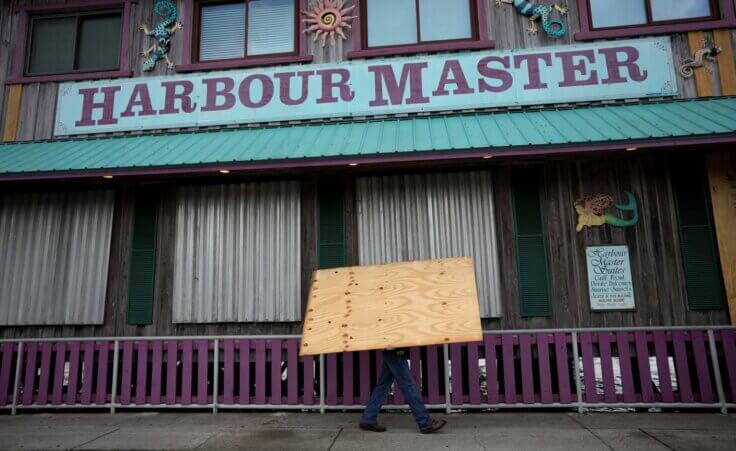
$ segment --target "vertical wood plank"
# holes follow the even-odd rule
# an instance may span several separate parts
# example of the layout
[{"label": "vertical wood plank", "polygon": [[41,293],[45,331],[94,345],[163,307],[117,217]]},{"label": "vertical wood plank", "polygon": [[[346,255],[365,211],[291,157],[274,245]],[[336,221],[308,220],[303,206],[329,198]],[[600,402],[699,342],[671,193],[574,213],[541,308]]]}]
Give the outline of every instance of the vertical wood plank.
[{"label": "vertical wood plank", "polygon": [[570,380],[570,361],[567,348],[568,337],[567,333],[558,332],[554,334],[556,365],[559,389],[559,398],[561,404],[569,404],[573,401]]},{"label": "vertical wood plank", "polygon": [[674,397],[672,389],[671,377],[669,367],[669,357],[667,349],[667,339],[664,331],[660,330],[655,330],[653,335],[659,382],[663,402],[674,402]]},{"label": "vertical wood plank", "polygon": [[255,404],[266,404],[266,344],[265,340],[256,340],[252,343],[255,350],[255,395],[254,400]]},{"label": "vertical wood plank", "polygon": [[[53,348],[53,344],[50,342],[44,342],[40,345],[41,349],[41,364],[38,387],[38,396],[37,403],[42,405],[48,403],[49,387],[51,382],[52,374],[50,373],[51,367],[51,360]],[[0,375],[0,393],[4,387],[6,387],[2,382],[2,375]],[[3,405],[2,399],[0,397],[0,405]]]},{"label": "vertical wood plank", "polygon": [[685,331],[677,330],[672,332],[673,341],[674,361],[680,399],[679,402],[694,402],[690,377],[690,370],[688,360],[686,335]]},{"label": "vertical wood plank", "polygon": [[727,399],[732,403],[736,402],[736,331],[723,331],[721,332],[727,375],[728,373],[728,378],[730,390],[730,395],[726,395]]},{"label": "vertical wood plank", "polygon": [[338,404],[337,387],[338,382],[337,377],[337,354],[332,353],[326,356],[326,372],[325,376],[326,390],[326,403],[329,405],[334,405]]},{"label": "vertical wood plank", "polygon": [[592,334],[588,332],[583,332],[580,334],[581,342],[581,348],[582,362],[584,377],[584,384],[583,386],[584,398],[586,402],[593,403],[598,402],[596,383],[594,368],[592,338]]},{"label": "vertical wood plank", "polygon": [[[34,342],[29,342],[24,345],[25,363],[25,375],[23,383],[23,394],[21,398],[22,405],[29,405],[33,404],[33,400],[35,389],[35,385],[37,362],[37,350],[38,344]],[[24,361],[22,358],[20,362]]]},{"label": "vertical wood plank", "polygon": [[361,405],[366,405],[370,398],[370,351],[359,351],[359,361],[360,375],[359,379],[360,389],[360,395],[359,400]]},{"label": "vertical wood plank", "polygon": [[[698,97],[707,97],[713,95],[713,88],[710,75],[705,67],[695,68],[694,75],[696,86],[696,90]],[[688,33],[688,42],[690,53],[693,55],[702,48],[705,35],[703,31],[693,31]]]},{"label": "vertical wood plank", "polygon": [[410,370],[415,381],[421,398],[425,400],[427,399],[421,395],[423,390],[423,383],[421,375],[421,348],[417,347],[412,347],[409,352],[410,354]]},{"label": "vertical wood plank", "polygon": [[616,394],[611,347],[611,336],[609,332],[598,332],[598,342],[602,376],[603,383],[604,399],[607,403],[616,403]]},{"label": "vertical wood plank", "polygon": [[124,405],[130,404],[131,398],[132,373],[133,361],[133,348],[134,342],[127,340],[122,343],[122,373],[119,402]]},{"label": "vertical wood plank", "polygon": [[11,371],[12,360],[14,352],[15,343],[1,343],[0,347],[2,350],[2,361],[0,369],[0,406],[8,404],[10,396],[7,395],[11,389],[10,377]]},{"label": "vertical wood plank", "polygon": [[520,348],[521,371],[522,385],[522,401],[527,404],[534,403],[534,373],[532,363],[532,358],[531,335],[526,333],[519,336]]},{"label": "vertical wood plank", "polygon": [[148,360],[148,341],[139,341],[135,343],[137,350],[137,368],[134,403],[138,405],[142,405],[146,403],[147,378]]},{"label": "vertical wood plank", "polygon": [[208,403],[208,378],[209,356],[209,342],[206,340],[197,340],[198,358],[197,393],[197,403],[203,405]]},{"label": "vertical wood plank", "polygon": [[438,354],[438,346],[430,346],[426,348],[427,358],[427,366],[428,402],[431,404],[437,404],[443,402],[443,398],[440,394],[439,383],[439,378],[438,367],[439,363]]},{"label": "vertical wood plank", "polygon": [[230,405],[234,403],[234,390],[235,368],[235,344],[233,339],[227,339],[222,341],[223,353],[224,372],[223,379],[223,394],[221,402],[227,405]]},{"label": "vertical wood plank", "polygon": [[52,396],[52,404],[57,405],[62,403],[63,384],[64,376],[64,370],[66,359],[66,342],[60,342],[56,344],[56,354],[54,374],[54,380]]},{"label": "vertical wood plank", "polygon": [[484,334],[486,380],[487,400],[487,404],[497,404],[499,401],[499,394],[498,373],[496,357],[496,335],[490,334]]},{"label": "vertical wood plank", "polygon": [[83,343],[84,356],[83,361],[82,384],[82,388],[81,403],[87,405],[92,402],[94,365],[95,349],[96,342],[92,341],[88,341]]},{"label": "vertical wood plank", "polygon": [[691,332],[691,337],[694,354],[700,394],[700,402],[707,403],[711,403],[715,402],[715,397],[710,379],[711,373],[709,363],[709,353],[706,349],[706,339],[703,331],[697,330]]},{"label": "vertical wood plank", "polygon": [[282,347],[280,339],[273,339],[270,341],[271,347],[271,398],[270,403],[273,405],[282,405],[281,382],[282,382],[281,375],[282,354],[281,356]]},{"label": "vertical wood plank", "polygon": [[480,404],[481,400],[479,365],[479,343],[468,343],[467,347],[468,355],[468,402],[471,404]]},{"label": "vertical wood plank", "polygon": [[[709,152],[706,156],[710,189],[712,209],[724,283],[728,301],[728,306],[732,325],[736,325],[736,265],[732,262],[736,262],[736,216],[736,157],[732,151],[723,150],[718,152]],[[731,89],[736,90],[736,81],[733,81]],[[733,57],[730,62],[733,64]]]},{"label": "vertical wood plank", "polygon": [[247,405],[251,403],[250,394],[251,383],[250,380],[250,341],[246,339],[247,340],[239,340],[238,344],[240,356],[239,387],[239,393],[238,404]]},{"label": "vertical wood plank", "polygon": [[66,404],[73,405],[77,403],[77,393],[79,381],[80,351],[80,342],[71,342],[70,346],[69,369],[69,376],[67,388]]},{"label": "vertical wood plank", "polygon": [[150,404],[157,405],[161,403],[162,372],[163,360],[163,340],[153,340],[151,343],[152,352],[151,365],[151,371]]},{"label": "vertical wood plank", "polygon": [[633,373],[631,363],[631,358],[629,348],[629,333],[624,331],[620,331],[616,333],[616,344],[619,360],[619,364],[621,376],[621,381],[623,396],[623,401],[631,403],[636,402],[635,386],[633,377]]},{"label": "vertical wood plank", "polygon": [[647,338],[647,333],[644,331],[637,331],[634,333],[635,347],[637,355],[637,362],[640,380],[642,402],[650,402],[654,401],[654,394],[652,385],[651,374],[649,363],[649,354]]},{"label": "vertical wood plank", "polygon": [[19,84],[8,86],[8,95],[5,106],[5,121],[2,139],[4,141],[16,141],[21,107],[22,93],[23,85]]},{"label": "vertical wood plank", "polygon": [[108,375],[109,355],[112,343],[107,341],[101,341],[98,346],[97,384],[95,391],[95,404],[102,405],[108,402]]},{"label": "vertical wood plank", "polygon": [[294,339],[286,341],[287,359],[287,405],[295,405],[299,403],[299,378],[298,341]]},{"label": "vertical wood plank", "polygon": [[175,340],[170,340],[166,342],[167,350],[167,363],[166,404],[169,405],[176,404],[177,384],[177,370],[179,342]]},{"label": "vertical wood plank", "polygon": [[503,334],[501,340],[503,361],[504,389],[504,403],[509,404],[513,404],[517,402],[516,389],[514,355],[514,349],[513,336],[509,334]]},{"label": "vertical wood plank", "polygon": [[714,43],[716,47],[720,47],[722,50],[721,54],[716,58],[719,74],[721,89],[721,94],[724,96],[736,95],[736,66],[731,37],[731,29],[720,29],[713,32],[714,38]]},{"label": "vertical wood plank", "polygon": [[463,383],[462,358],[462,345],[458,344],[450,344],[451,368],[451,399],[453,404],[461,404],[464,402]]},{"label": "vertical wood plank", "polygon": [[547,334],[542,334],[540,333],[535,336],[537,351],[539,372],[540,402],[544,404],[549,404],[553,402],[552,386],[550,366],[549,349],[549,343],[551,336]]},{"label": "vertical wood plank", "polygon": [[181,396],[180,403],[184,405],[189,405],[192,401],[193,357],[193,344],[191,340],[184,340],[181,342],[182,350],[182,357]]},{"label": "vertical wood plank", "polygon": [[314,357],[310,355],[302,358],[303,370],[303,403],[306,405],[310,405],[314,404],[314,372],[315,368],[314,361]]},{"label": "vertical wood plank", "polygon": [[343,362],[343,372],[342,376],[343,388],[343,405],[350,405],[354,404],[353,387],[353,353],[346,352],[342,354]]}]

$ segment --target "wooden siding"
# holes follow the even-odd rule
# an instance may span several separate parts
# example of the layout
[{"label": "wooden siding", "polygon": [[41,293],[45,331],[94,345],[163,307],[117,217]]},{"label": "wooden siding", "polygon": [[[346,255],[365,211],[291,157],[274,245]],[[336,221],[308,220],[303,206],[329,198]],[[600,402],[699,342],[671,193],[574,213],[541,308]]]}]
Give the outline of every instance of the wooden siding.
[{"label": "wooden siding", "polygon": [[[580,29],[578,17],[577,2],[568,1],[569,12],[565,19],[569,27],[567,35],[560,39],[549,38],[541,31],[535,35],[529,35],[526,31],[528,19],[519,15],[511,5],[496,6],[494,0],[479,0],[486,2],[487,17],[484,26],[488,28],[491,39],[495,40],[496,49],[504,49],[557,46],[576,43],[573,36]],[[53,139],[53,124],[58,83],[30,83],[24,86],[18,125],[17,140]],[[151,38],[143,34],[137,27],[141,24],[154,25],[159,19],[153,11],[154,0],[139,0],[132,3],[129,36],[129,62],[136,78],[174,74],[161,61],[152,72],[142,73],[140,68],[142,60],[138,53],[151,46]],[[4,83],[10,71],[12,47],[17,38],[14,9],[23,5],[34,5],[70,3],[75,0],[9,0],[0,2],[0,83],[4,86],[0,91],[0,104],[4,110],[9,87]],[[697,97],[696,82],[701,82],[701,92],[717,95],[733,94],[733,89],[721,88],[723,82],[727,88],[734,74],[730,69],[734,60],[733,46],[724,46],[724,53],[719,56],[719,62],[712,74],[703,69],[696,70],[696,76],[689,79],[677,76],[679,96],[683,98]],[[732,44],[736,38],[736,29],[690,33],[671,34],[674,61],[677,66],[683,58],[691,57],[691,46],[699,45],[702,38],[708,43],[723,43],[726,37],[730,37]],[[313,63],[333,63],[347,60],[347,53],[353,46],[353,31],[348,30],[348,40],[339,40],[335,46],[321,46],[319,42],[312,41],[311,36],[306,37],[308,51],[313,57]],[[182,34],[178,33],[173,37],[170,54],[174,62],[180,62],[183,49]],[[182,19],[185,27],[194,27],[187,15]],[[0,125],[4,124],[7,114],[3,112]],[[724,81],[720,80],[719,72],[724,72]],[[309,0],[309,6],[313,5],[316,0]],[[732,0],[720,0],[725,3]]]}]

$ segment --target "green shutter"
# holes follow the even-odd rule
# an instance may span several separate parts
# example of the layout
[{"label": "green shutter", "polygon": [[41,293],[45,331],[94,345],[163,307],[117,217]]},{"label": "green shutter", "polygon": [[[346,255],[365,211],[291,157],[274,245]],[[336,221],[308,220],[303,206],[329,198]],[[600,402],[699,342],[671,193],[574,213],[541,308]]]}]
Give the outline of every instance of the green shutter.
[{"label": "green shutter", "polygon": [[319,214],[318,267],[322,269],[346,266],[346,247],[345,224],[344,185],[336,183],[321,183],[319,191]]},{"label": "green shutter", "polygon": [[131,252],[127,316],[127,324],[138,325],[152,324],[155,277],[157,208],[158,202],[158,197],[149,193],[136,197]]},{"label": "green shutter", "polygon": [[514,214],[514,225],[516,246],[520,307],[521,317],[546,316],[551,316],[551,308],[549,294],[547,255],[540,196],[541,186],[541,173],[537,170],[519,169],[512,172],[512,195]]},{"label": "green shutter", "polygon": [[690,310],[724,309],[726,305],[725,290],[721,275],[719,260],[711,213],[709,188],[702,160],[686,159],[672,165],[672,183],[676,206],[676,212],[688,303]]}]

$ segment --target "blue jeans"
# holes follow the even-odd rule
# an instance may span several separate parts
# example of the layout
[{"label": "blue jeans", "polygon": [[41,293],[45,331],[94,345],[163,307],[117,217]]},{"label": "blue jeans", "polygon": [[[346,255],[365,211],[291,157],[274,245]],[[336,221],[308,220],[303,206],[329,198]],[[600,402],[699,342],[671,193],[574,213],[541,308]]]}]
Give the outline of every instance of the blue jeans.
[{"label": "blue jeans", "polygon": [[425,429],[431,425],[432,420],[422,400],[405,357],[397,355],[396,351],[384,351],[382,372],[362,416],[362,422],[375,425],[379,412],[395,379],[406,401],[410,407],[414,418],[420,429]]}]

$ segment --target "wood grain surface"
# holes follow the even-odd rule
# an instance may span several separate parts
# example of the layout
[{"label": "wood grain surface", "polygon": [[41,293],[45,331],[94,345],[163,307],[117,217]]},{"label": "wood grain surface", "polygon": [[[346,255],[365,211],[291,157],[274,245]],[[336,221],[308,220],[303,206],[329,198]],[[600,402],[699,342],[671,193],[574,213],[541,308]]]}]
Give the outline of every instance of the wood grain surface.
[{"label": "wood grain surface", "polygon": [[353,351],[476,341],[482,340],[478,300],[472,258],[464,257],[333,269],[316,271],[313,276],[303,328],[300,355],[309,355]]}]

